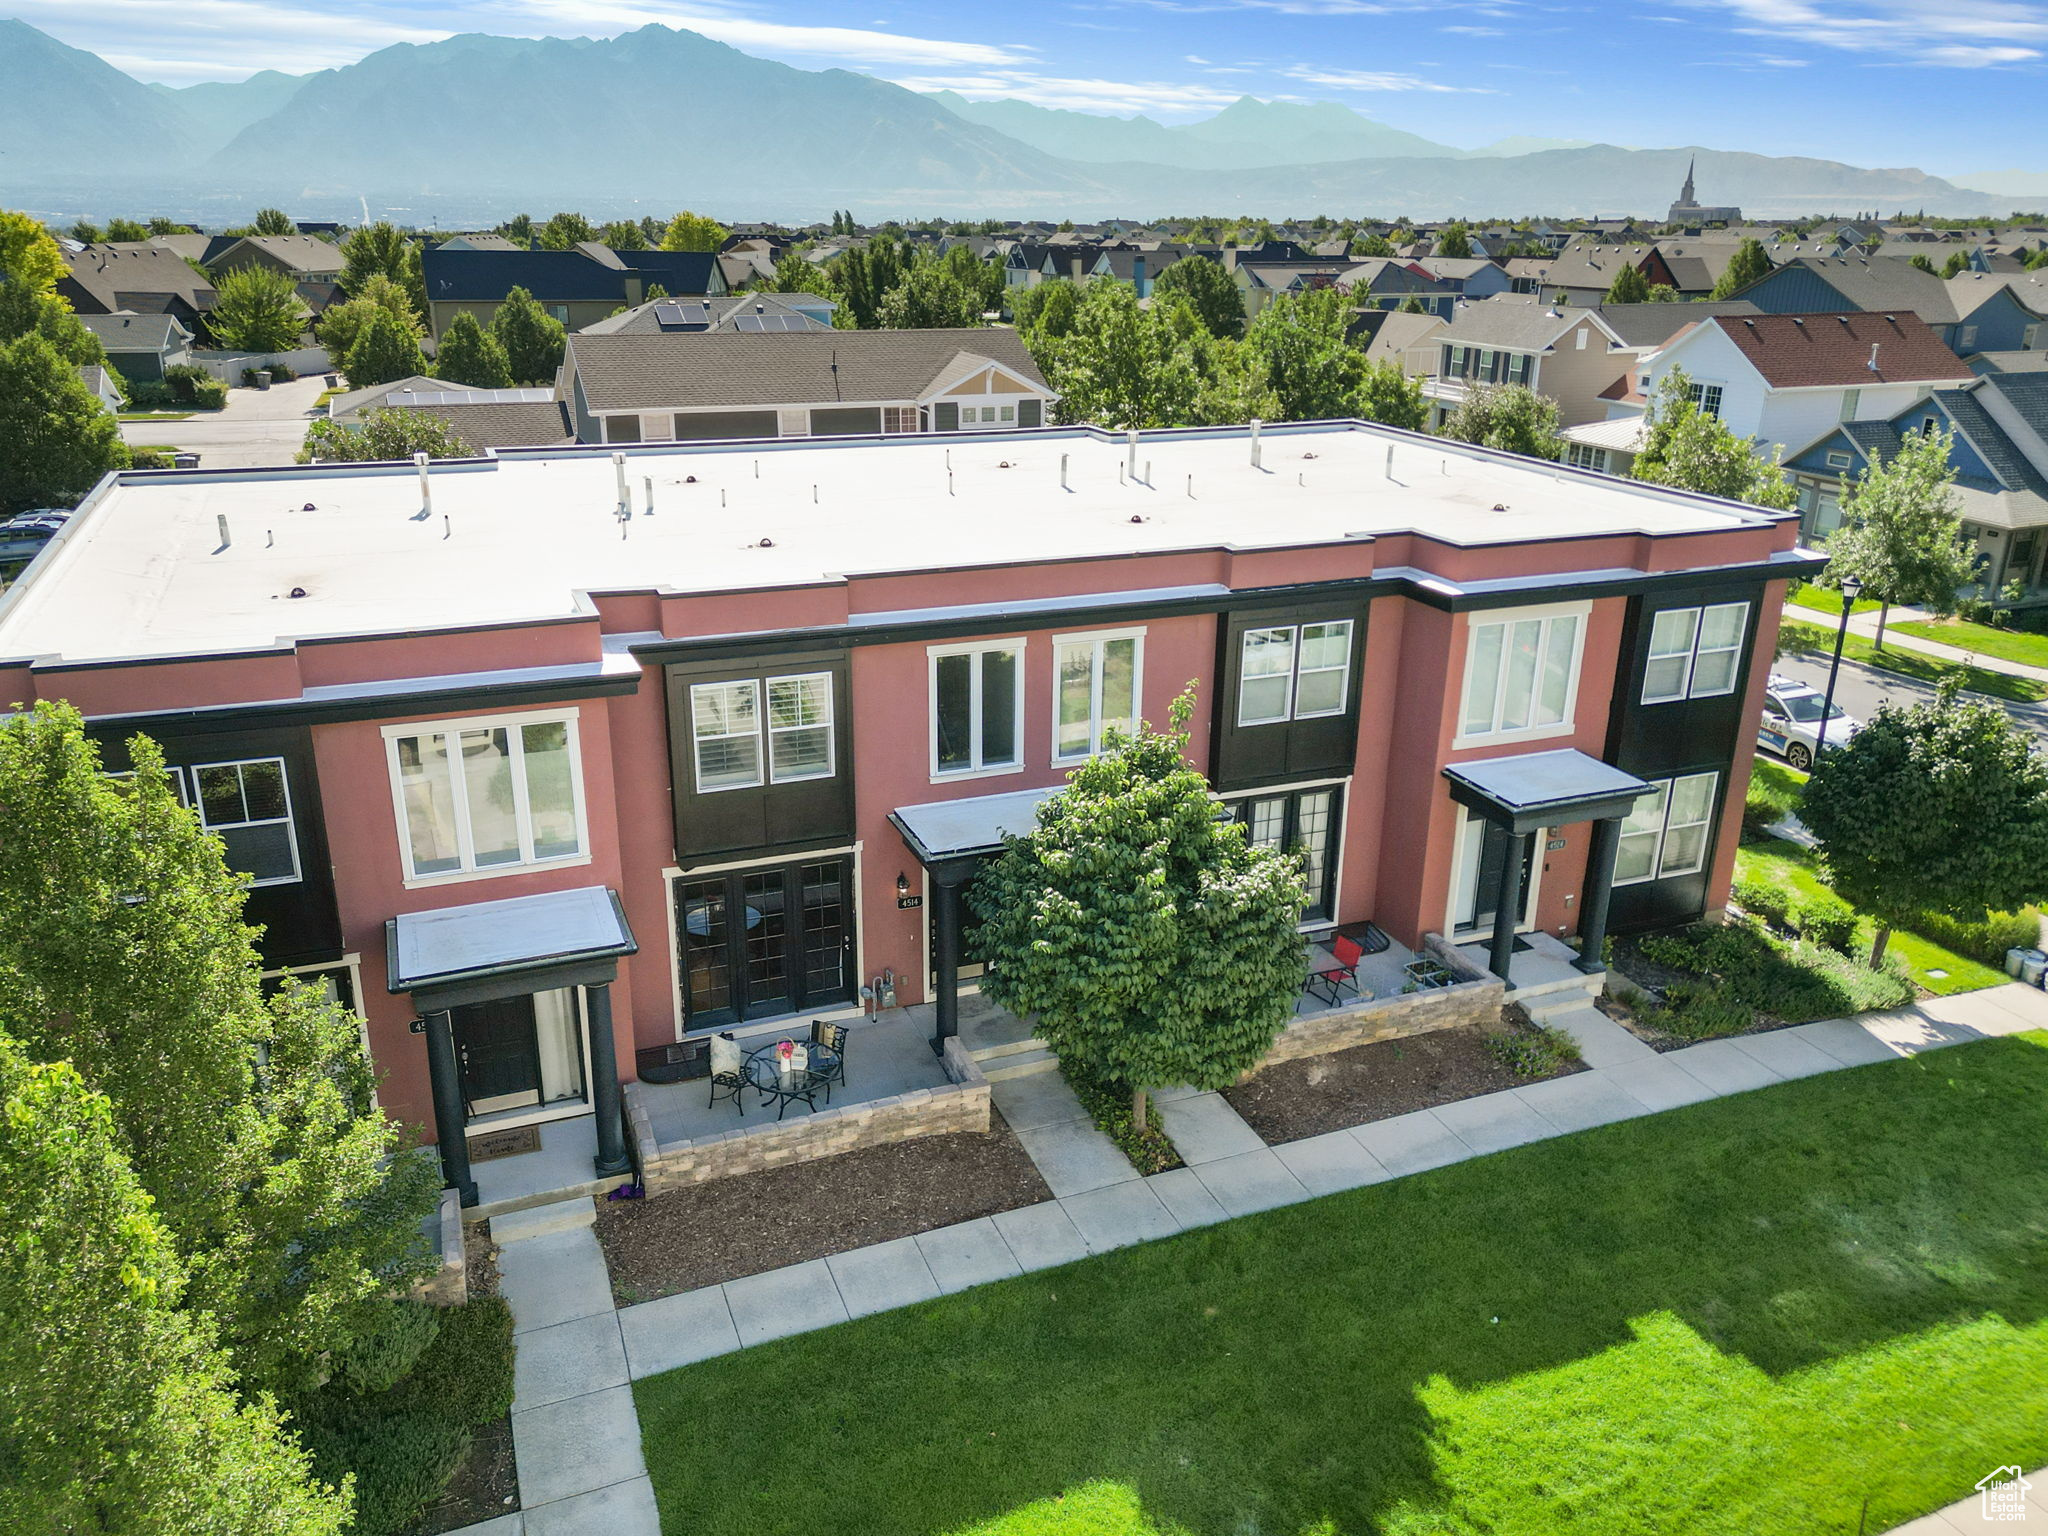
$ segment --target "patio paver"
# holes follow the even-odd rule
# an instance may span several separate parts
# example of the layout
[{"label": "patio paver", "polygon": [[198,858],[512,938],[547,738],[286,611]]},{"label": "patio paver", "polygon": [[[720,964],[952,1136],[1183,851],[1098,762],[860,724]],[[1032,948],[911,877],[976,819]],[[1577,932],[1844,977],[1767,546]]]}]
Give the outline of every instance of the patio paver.
[{"label": "patio paver", "polygon": [[1307,1199],[1307,1190],[1273,1151],[1263,1148],[1194,1167],[1195,1174],[1228,1214],[1236,1217]]},{"label": "patio paver", "polygon": [[726,1283],[723,1290],[740,1343],[745,1347],[847,1320],[847,1310],[825,1261],[820,1258]]},{"label": "patio paver", "polygon": [[625,1481],[526,1511],[523,1536],[659,1536],[660,1522],[650,1478],[644,1473]]},{"label": "patio paver", "polygon": [[1184,1167],[1149,1176],[1145,1181],[1182,1230],[1218,1223],[1232,1214],[1227,1212],[1193,1169]]},{"label": "patio paver", "polygon": [[1670,1054],[1689,1072],[1720,1094],[1748,1091],[1783,1080],[1782,1075],[1761,1059],[1743,1050],[1731,1039],[1719,1039],[1688,1047]]},{"label": "patio paver", "polygon": [[737,1350],[741,1344],[722,1285],[716,1285],[624,1308],[617,1314],[629,1372],[633,1380]]},{"label": "patio paver", "polygon": [[1015,1133],[1055,1197],[1063,1198],[1138,1179],[1138,1173],[1119,1149],[1085,1117],[1019,1130]]},{"label": "patio paver", "polygon": [[1170,1236],[1182,1229],[1152,1189],[1140,1179],[1064,1198],[1059,1202],[1093,1254],[1145,1241]]},{"label": "patio paver", "polygon": [[942,1292],[914,1236],[906,1237],[827,1257],[826,1262],[850,1318],[933,1299]]},{"label": "patio paver", "polygon": [[1510,1091],[1504,1091],[1437,1106],[1432,1113],[1477,1154],[1488,1154],[1556,1135],[1553,1125]]},{"label": "patio paver", "polygon": [[1059,1201],[1055,1200],[996,1214],[992,1219],[1024,1271],[1028,1272],[1062,1265],[1088,1256],[1088,1244]]},{"label": "patio paver", "polygon": [[1340,1130],[1277,1146],[1273,1152],[1312,1197],[1384,1181],[1391,1176],[1386,1166],[1348,1130]]},{"label": "patio paver", "polygon": [[1023,1269],[991,1219],[985,1217],[917,1235],[915,1241],[940,1291],[947,1294],[1021,1274]]},{"label": "patio paver", "polygon": [[629,1378],[625,1353],[616,1313],[607,1312],[520,1334],[514,1356],[515,1411],[536,1407],[627,1383]]},{"label": "patio paver", "polygon": [[1200,1093],[1191,1096],[1159,1100],[1159,1110],[1166,1134],[1184,1163],[1195,1166],[1262,1150],[1266,1144],[1219,1093]]},{"label": "patio paver", "polygon": [[1427,1109],[1352,1128],[1348,1132],[1394,1176],[1424,1171],[1471,1157],[1472,1149],[1432,1111]]},{"label": "patio paver", "polygon": [[535,1408],[514,1411],[511,1418],[521,1497],[530,1531],[539,1506],[620,1483],[646,1474],[631,1389],[623,1385]]}]

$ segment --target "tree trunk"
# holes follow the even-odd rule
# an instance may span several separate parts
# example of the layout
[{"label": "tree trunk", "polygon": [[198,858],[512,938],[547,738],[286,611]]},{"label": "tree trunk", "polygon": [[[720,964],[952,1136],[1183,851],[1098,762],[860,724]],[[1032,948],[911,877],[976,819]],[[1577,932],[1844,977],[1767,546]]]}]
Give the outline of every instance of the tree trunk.
[{"label": "tree trunk", "polygon": [[1141,1135],[1148,1129],[1147,1108],[1147,1091],[1142,1085],[1132,1089],[1133,1097],[1132,1111],[1134,1126]]},{"label": "tree trunk", "polygon": [[1879,922],[1875,930],[1873,945],[1869,961],[1869,967],[1874,970],[1880,969],[1891,932],[1891,924],[1884,922]]},{"label": "tree trunk", "polygon": [[1883,651],[1884,634],[1889,612],[1889,599],[1881,603],[1879,620],[1874,643],[1874,648],[1879,651]]}]

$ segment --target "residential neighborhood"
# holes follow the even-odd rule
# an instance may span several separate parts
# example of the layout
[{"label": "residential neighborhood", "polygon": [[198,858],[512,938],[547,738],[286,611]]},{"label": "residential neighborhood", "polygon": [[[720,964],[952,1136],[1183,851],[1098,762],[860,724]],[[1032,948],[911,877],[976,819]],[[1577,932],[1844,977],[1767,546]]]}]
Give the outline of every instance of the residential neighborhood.
[{"label": "residential neighborhood", "polygon": [[[1412,1536],[1958,1532],[2048,1520],[2048,920],[2048,222],[2021,171],[1957,179],[1832,162],[1801,105],[1766,153],[1538,136],[1597,103],[1496,122],[1496,73],[1401,62],[1406,16],[1273,9],[1262,33],[1201,7],[1152,36],[1010,45],[967,18],[812,26],[781,4],[675,27],[571,9],[584,37],[498,37],[427,14],[361,43],[289,0],[270,19],[203,3],[114,45],[89,17],[0,20],[0,80],[68,80],[109,178],[51,146],[0,218],[0,1112],[0,1530],[239,1536]],[[1258,96],[1214,93],[1297,36],[1332,50]],[[1454,26],[1405,45],[1478,59],[1495,28]],[[1442,143],[1419,130],[1452,111],[1497,127]],[[1338,99],[1398,98],[1415,132]],[[674,134],[717,100],[729,135]],[[2025,46],[1967,69],[2037,73]],[[1965,70],[1937,49],[1892,73]],[[588,189],[557,197],[558,149]]]}]

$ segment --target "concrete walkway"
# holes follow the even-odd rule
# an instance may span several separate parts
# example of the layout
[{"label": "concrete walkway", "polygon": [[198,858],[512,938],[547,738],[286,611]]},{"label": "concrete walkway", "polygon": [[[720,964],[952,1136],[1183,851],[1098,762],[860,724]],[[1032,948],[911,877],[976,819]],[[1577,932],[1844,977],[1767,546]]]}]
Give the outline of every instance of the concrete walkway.
[{"label": "concrete walkway", "polygon": [[[1898,631],[1895,626],[1901,621],[1923,621],[1932,617],[1920,610],[1894,606],[1885,629],[1884,645],[1999,673],[2048,682],[2048,669],[1995,657]],[[1840,623],[1840,610],[1830,613],[1787,603],[1784,616],[1826,628],[1832,634]],[[1849,625],[1850,633],[1866,639],[1875,639],[1879,620],[1875,611],[1852,616]]]},{"label": "concrete walkway", "polygon": [[2003,1533],[2007,1536],[2025,1536],[2029,1532],[2048,1531],[2048,1467],[2026,1475],[2027,1487],[2015,1513],[2009,1504],[1997,1513],[1986,1511],[1983,1494],[1975,1491],[1943,1509],[1893,1529],[1893,1536],[1974,1536],[1980,1532]]}]

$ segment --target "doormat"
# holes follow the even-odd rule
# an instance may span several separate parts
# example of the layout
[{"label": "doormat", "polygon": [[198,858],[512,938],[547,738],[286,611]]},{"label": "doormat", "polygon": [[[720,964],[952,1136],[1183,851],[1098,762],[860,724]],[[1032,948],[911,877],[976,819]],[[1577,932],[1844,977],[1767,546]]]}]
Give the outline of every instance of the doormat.
[{"label": "doormat", "polygon": [[537,1151],[541,1149],[540,1126],[530,1125],[503,1129],[470,1136],[467,1140],[469,1159],[473,1163]]}]

